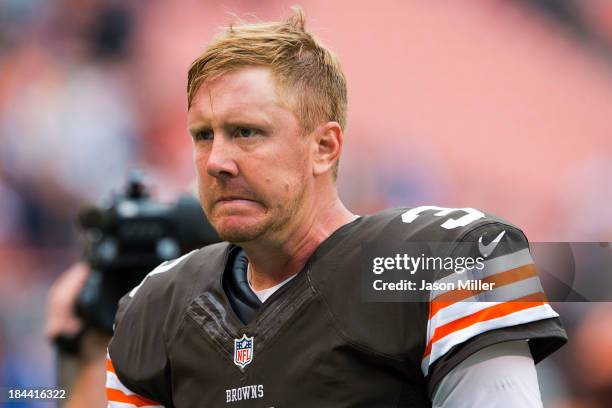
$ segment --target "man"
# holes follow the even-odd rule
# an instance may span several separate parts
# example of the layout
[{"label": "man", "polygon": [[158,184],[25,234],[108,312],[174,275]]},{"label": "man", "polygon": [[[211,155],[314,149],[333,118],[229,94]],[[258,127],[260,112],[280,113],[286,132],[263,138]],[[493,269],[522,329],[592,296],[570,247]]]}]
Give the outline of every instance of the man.
[{"label": "man", "polygon": [[[524,236],[512,226],[476,210],[430,207],[390,210],[370,216],[356,216],[346,208],[337,196],[336,173],[343,142],[347,100],[345,78],[337,58],[304,29],[304,15],[298,10],[285,22],[232,26],[191,65],[188,78],[188,124],[193,143],[200,198],[207,217],[225,243],[209,246],[159,266],[121,301],[108,360],[107,387],[109,406],[219,407],[223,406],[292,407],[410,407],[541,406],[534,364],[566,342],[557,315],[543,299]],[[479,243],[480,251],[488,256],[483,273],[488,280],[519,289],[508,301],[487,303],[450,300],[441,292],[427,293],[431,302],[364,302],[360,273],[365,242],[395,246],[415,257],[410,244],[418,242]],[[454,256],[472,249],[453,249]]]}]

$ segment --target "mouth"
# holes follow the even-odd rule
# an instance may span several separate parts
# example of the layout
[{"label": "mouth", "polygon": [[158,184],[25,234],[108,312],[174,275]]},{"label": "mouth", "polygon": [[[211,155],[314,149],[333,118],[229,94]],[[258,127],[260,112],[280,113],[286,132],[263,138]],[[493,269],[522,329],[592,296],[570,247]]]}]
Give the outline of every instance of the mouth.
[{"label": "mouth", "polygon": [[250,206],[257,205],[260,203],[252,199],[234,195],[229,195],[225,196],[220,196],[215,202],[215,206],[221,207],[224,206]]},{"label": "mouth", "polygon": [[218,198],[215,202],[217,204],[221,203],[234,202],[238,202],[242,201],[249,202],[255,202],[255,200],[249,199],[244,197],[231,195],[227,195],[229,196],[222,196]]}]

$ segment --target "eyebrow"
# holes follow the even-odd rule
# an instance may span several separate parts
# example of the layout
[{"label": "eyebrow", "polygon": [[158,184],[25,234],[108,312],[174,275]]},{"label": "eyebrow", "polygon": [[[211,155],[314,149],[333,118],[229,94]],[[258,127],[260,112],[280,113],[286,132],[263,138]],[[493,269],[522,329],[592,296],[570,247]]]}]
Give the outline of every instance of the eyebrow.
[{"label": "eyebrow", "polygon": [[[222,126],[223,129],[232,129],[242,127],[247,128],[251,128],[265,130],[271,130],[272,126],[272,122],[260,118],[260,119],[256,121],[252,120],[229,120],[223,123]],[[207,130],[212,130],[213,127],[207,122],[200,122],[188,127],[188,130],[191,135],[195,135],[197,132]]]},{"label": "eyebrow", "polygon": [[193,137],[197,132],[201,131],[206,130],[211,130],[211,127],[205,124],[199,123],[201,124],[197,124],[190,126],[188,126],[188,131]]},{"label": "eyebrow", "polygon": [[[273,125],[273,121],[268,114],[262,113],[255,115],[250,114],[244,111],[239,111],[237,112],[224,115],[224,119],[221,125],[224,127],[237,126],[241,125],[246,126],[262,127],[271,128]],[[194,124],[189,126],[189,128],[213,128],[211,121],[205,118],[194,120]]]}]

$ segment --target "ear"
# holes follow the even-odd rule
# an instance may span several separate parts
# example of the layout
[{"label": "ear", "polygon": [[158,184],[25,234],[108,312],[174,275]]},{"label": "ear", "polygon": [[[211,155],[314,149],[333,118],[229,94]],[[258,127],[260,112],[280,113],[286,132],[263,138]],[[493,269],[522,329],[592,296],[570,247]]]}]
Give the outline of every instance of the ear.
[{"label": "ear", "polygon": [[333,170],[334,165],[337,161],[341,153],[343,142],[343,132],[341,126],[336,122],[328,122],[319,126],[314,132],[314,157],[313,174],[316,176],[322,175]]}]

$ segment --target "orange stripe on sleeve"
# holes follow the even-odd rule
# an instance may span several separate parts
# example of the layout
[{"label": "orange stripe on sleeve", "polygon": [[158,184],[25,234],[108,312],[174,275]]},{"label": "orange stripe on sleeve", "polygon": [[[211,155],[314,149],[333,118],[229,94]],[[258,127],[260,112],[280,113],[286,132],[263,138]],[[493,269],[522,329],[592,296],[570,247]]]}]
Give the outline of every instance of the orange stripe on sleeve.
[{"label": "orange stripe on sleeve", "polygon": [[156,402],[137,395],[128,395],[118,390],[110,388],[106,388],[107,398],[109,402],[118,402],[131,404],[137,407],[150,406],[159,406],[160,404]]},{"label": "orange stripe on sleeve", "polygon": [[116,374],[114,367],[111,360],[110,359],[106,359],[106,370],[111,372],[115,374]]},{"label": "orange stripe on sleeve", "polygon": [[431,339],[427,345],[424,355],[424,357],[428,356],[431,351],[433,343],[456,331],[464,329],[474,324],[481,322],[490,320],[504,316],[533,307],[543,305],[547,303],[544,293],[538,292],[510,301],[498,304],[487,308],[467,316],[458,319],[436,328]]}]

